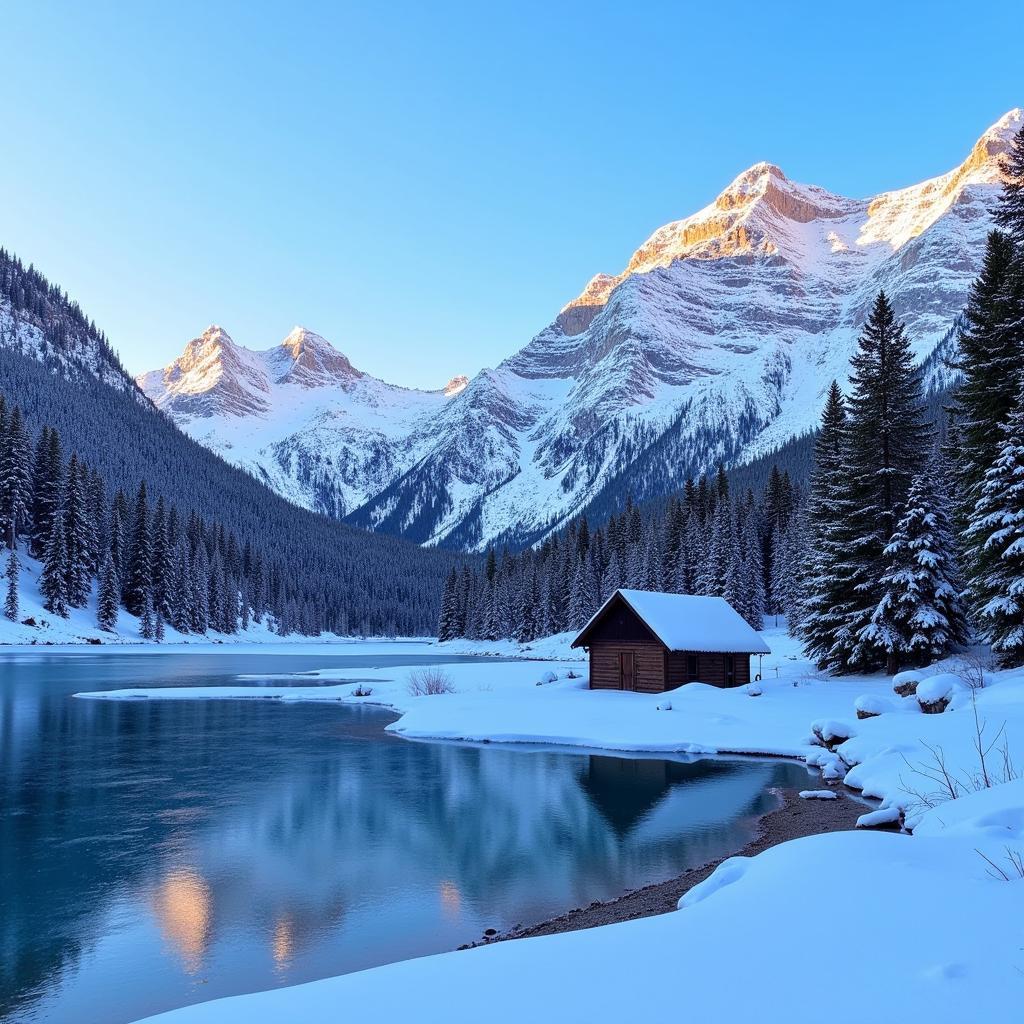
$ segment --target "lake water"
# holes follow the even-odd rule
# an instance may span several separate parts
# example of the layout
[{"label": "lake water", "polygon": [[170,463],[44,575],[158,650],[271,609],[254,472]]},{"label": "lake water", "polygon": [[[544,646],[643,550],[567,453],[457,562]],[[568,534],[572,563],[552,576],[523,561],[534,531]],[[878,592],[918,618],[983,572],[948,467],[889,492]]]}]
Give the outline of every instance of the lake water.
[{"label": "lake water", "polygon": [[636,758],[540,748],[409,742],[382,732],[393,716],[376,708],[250,701],[114,702],[72,699],[75,691],[137,686],[238,684],[238,674],[424,664],[426,657],[237,654],[0,655],[0,1020],[119,1024],[191,1002],[311,980],[454,947],[481,937],[484,930],[532,922],[672,875],[744,845],[756,815],[773,805],[772,786],[806,786],[808,772],[800,765],[749,759]]}]

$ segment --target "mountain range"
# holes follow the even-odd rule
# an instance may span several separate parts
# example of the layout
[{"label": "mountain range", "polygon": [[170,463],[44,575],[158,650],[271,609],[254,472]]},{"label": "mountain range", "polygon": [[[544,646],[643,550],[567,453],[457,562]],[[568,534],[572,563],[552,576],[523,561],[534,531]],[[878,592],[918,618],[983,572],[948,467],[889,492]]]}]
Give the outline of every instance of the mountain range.
[{"label": "mountain range", "polygon": [[528,543],[609,495],[654,498],[720,461],[738,467],[814,429],[830,380],[847,381],[849,359],[869,306],[880,288],[888,293],[933,384],[945,382],[942,354],[955,340],[953,328],[981,262],[1002,155],[1024,116],[1018,107],[984,132],[958,167],[921,183],[861,200],[790,180],[777,165],[761,162],[746,170],[702,210],[655,230],[617,275],[597,274],[530,343],[499,365],[432,391],[405,389],[361,372],[323,337],[299,327],[267,352],[243,348],[216,325],[191,341],[173,364],[137,378],[144,393],[192,437],[299,505],[417,542],[478,549],[495,542]]}]

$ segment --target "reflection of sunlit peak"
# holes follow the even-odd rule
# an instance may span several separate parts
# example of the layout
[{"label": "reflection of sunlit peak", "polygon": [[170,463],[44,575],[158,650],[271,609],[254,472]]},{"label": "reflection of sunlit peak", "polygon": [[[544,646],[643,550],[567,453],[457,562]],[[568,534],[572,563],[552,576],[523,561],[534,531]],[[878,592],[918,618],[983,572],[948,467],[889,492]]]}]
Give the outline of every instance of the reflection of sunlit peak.
[{"label": "reflection of sunlit peak", "polygon": [[459,914],[461,903],[461,894],[457,885],[453,881],[445,880],[440,883],[440,896],[442,908],[446,914],[455,917]]},{"label": "reflection of sunlit peak", "polygon": [[184,961],[186,969],[191,972],[197,970],[208,944],[211,919],[211,898],[209,886],[199,875],[190,870],[176,869],[168,874],[153,895],[154,909],[164,935],[176,946]]},{"label": "reflection of sunlit peak", "polygon": [[282,917],[276,923],[273,940],[273,956],[276,964],[280,966],[286,966],[291,959],[294,949],[294,935],[291,921],[287,917]]}]

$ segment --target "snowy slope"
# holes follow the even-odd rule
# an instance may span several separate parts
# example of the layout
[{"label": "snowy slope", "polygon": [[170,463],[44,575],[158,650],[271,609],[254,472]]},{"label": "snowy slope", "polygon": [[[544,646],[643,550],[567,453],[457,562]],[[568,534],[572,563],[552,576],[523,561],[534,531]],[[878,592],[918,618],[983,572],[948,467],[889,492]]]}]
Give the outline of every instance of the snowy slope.
[{"label": "snowy slope", "polygon": [[[848,360],[869,305],[880,287],[888,291],[922,361],[946,340],[980,262],[999,176],[997,160],[1024,117],[1016,108],[984,133],[958,168],[923,183],[867,199],[852,199],[791,181],[774,164],[760,163],[743,172],[705,209],[656,230],[617,275],[598,274],[528,346],[498,366],[444,392],[406,391],[365,376],[315,334],[299,330],[271,353],[253,353],[235,346],[219,328],[211,328],[171,366],[139,378],[144,391],[197,439],[259,474],[293,500],[423,542],[479,547],[496,539],[533,539],[608,491],[644,497],[675,488],[683,475],[724,461],[741,464],[814,427],[828,382],[847,377]],[[308,372],[298,373],[298,350],[308,353]]]},{"label": "snowy slope", "polygon": [[167,368],[142,375],[137,381],[148,396],[194,438],[235,464],[242,466],[300,505],[341,517],[367,502],[410,466],[417,453],[406,441],[419,424],[465,387],[465,378],[456,378],[443,390],[429,392],[395,387],[359,371],[322,337],[298,326],[275,348],[257,353],[236,344],[222,327],[212,326],[186,346],[183,355]]}]

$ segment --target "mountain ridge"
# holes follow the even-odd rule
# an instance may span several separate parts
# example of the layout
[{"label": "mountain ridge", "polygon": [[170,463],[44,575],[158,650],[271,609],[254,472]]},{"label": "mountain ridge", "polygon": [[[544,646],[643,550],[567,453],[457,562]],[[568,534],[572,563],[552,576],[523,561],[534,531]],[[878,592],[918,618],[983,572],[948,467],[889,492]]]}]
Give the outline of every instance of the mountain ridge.
[{"label": "mountain ridge", "polygon": [[[880,288],[888,291],[923,364],[949,333],[980,263],[992,199],[999,182],[998,158],[1024,117],[1015,107],[981,135],[959,165],[923,182],[858,200],[790,180],[777,165],[761,161],[741,173],[703,209],[655,230],[634,252],[619,274],[596,274],[525,347],[458,388],[431,392],[403,389],[364,375],[334,377],[321,366],[302,381],[301,402],[272,382],[268,409],[196,411],[196,397],[173,379],[177,364],[139,378],[147,395],[198,440],[265,479],[292,501],[424,543],[480,548],[498,539],[514,543],[538,536],[616,488],[639,499],[656,495],[720,460],[737,465],[757,458],[814,427],[824,390],[833,377],[845,382],[849,356],[869,305]],[[267,395],[238,367],[231,370],[234,384],[258,403]]]}]

